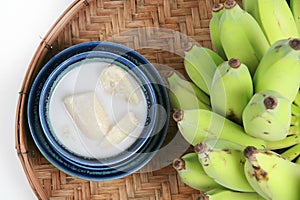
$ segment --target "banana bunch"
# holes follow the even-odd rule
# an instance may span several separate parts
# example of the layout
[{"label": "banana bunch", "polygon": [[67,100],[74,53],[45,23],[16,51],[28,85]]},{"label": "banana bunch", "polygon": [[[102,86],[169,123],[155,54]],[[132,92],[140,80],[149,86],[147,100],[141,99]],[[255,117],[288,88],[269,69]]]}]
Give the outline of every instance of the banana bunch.
[{"label": "banana bunch", "polygon": [[[170,101],[174,108],[173,119],[176,123],[180,133],[187,142],[194,148],[194,152],[189,152],[174,160],[173,165],[182,181],[191,187],[203,191],[198,198],[204,200],[235,199],[300,200],[300,70],[300,0],[292,0],[288,2],[282,0],[242,0],[242,6],[233,0],[225,0],[225,3],[218,3],[213,6],[209,28],[213,50],[195,45],[185,51],[184,67],[188,77],[192,81],[187,81],[193,90],[187,89],[182,91],[179,83],[175,84],[177,96],[182,96],[176,99],[171,96]],[[198,90],[202,92],[193,92],[198,99],[192,100],[187,93]],[[186,101],[185,106],[178,106],[178,102]],[[210,108],[199,106],[198,100]]]}]

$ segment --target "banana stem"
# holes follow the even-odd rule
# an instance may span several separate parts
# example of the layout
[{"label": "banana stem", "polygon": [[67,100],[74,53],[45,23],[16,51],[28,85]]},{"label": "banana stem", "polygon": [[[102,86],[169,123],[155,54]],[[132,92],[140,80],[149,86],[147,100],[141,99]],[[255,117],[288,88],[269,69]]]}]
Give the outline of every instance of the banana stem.
[{"label": "banana stem", "polygon": [[175,159],[173,161],[173,168],[178,171],[184,170],[185,168],[185,161],[183,159],[179,158]]},{"label": "banana stem", "polygon": [[290,148],[281,154],[281,156],[282,156],[287,159],[291,161],[298,157],[300,154],[300,144],[298,144]]},{"label": "banana stem", "polygon": [[270,142],[266,142],[266,149],[273,150],[287,148],[295,145],[300,143],[300,134],[297,134],[289,136],[282,140],[278,141]]}]

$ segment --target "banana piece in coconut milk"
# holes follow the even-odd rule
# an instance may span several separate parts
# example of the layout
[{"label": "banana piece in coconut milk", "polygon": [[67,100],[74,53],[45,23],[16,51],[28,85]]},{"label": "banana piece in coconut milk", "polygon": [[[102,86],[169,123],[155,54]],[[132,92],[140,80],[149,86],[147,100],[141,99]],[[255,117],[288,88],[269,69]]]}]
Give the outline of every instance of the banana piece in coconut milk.
[{"label": "banana piece in coconut milk", "polygon": [[120,143],[126,138],[137,128],[139,124],[139,120],[134,113],[129,111],[118,123],[111,128],[109,132],[105,136],[108,141],[113,144],[118,144]]},{"label": "banana piece in coconut milk", "polygon": [[129,103],[134,104],[138,104],[141,100],[141,98],[139,94],[138,87],[137,83],[135,82],[128,72],[127,72],[122,68],[113,64],[104,69],[100,76],[101,84],[101,85],[105,91],[112,94],[113,95],[120,95],[126,98]]},{"label": "banana piece in coconut milk", "polygon": [[82,133],[84,134],[89,138],[94,140],[104,136],[108,131],[110,127],[109,121],[106,113],[99,100],[94,92],[87,92],[85,93],[76,94],[66,97],[64,100],[64,104],[75,123]]}]

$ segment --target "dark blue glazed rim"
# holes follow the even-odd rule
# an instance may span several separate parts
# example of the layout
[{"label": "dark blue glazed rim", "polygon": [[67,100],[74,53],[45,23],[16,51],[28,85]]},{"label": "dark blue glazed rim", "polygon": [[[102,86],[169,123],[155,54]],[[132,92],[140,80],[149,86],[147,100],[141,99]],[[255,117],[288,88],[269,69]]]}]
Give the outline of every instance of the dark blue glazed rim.
[{"label": "dark blue glazed rim", "polygon": [[[44,84],[40,95],[39,112],[40,119],[42,128],[49,143],[60,155],[80,165],[94,167],[102,167],[108,165],[115,165],[122,162],[138,151],[141,146],[146,142],[148,136],[151,134],[153,125],[156,121],[157,115],[153,109],[157,103],[155,95],[150,83],[146,76],[142,73],[136,65],[124,58],[118,55],[101,51],[96,51],[92,52],[84,52],[71,57],[59,65],[50,75]],[[56,137],[51,125],[51,121],[49,118],[49,104],[51,100],[52,93],[59,81],[71,70],[79,66],[83,63],[94,62],[99,62],[97,61],[105,62],[109,64],[116,64],[133,75],[143,90],[148,104],[147,119],[143,130],[139,138],[125,151],[116,156],[104,159],[99,159],[84,157],[81,156],[69,151]]]},{"label": "dark blue glazed rim", "polygon": [[[137,171],[147,164],[155,155],[160,148],[165,138],[168,126],[170,112],[169,101],[166,88],[159,74],[154,67],[150,64],[148,60],[135,51],[125,46],[110,42],[101,42],[96,41],[92,42],[87,42],[75,45],[64,50],[52,57],[42,68],[32,84],[28,98],[27,112],[28,118],[28,123],[31,135],[36,145],[45,158],[56,167],[66,173],[76,177],[88,180],[99,181],[110,180],[124,177]],[[156,97],[157,103],[159,105],[165,109],[165,113],[157,113],[158,116],[163,116],[167,115],[167,118],[158,121],[153,128],[155,134],[151,135],[142,147],[129,159],[123,161],[125,165],[120,164],[117,166],[106,166],[91,168],[93,167],[88,168],[77,164],[70,160],[60,156],[53,148],[46,139],[39,119],[39,106],[40,94],[45,82],[54,69],[67,59],[77,54],[85,52],[93,52],[95,51],[104,51],[114,53],[121,56],[134,63],[143,72],[144,72],[151,83]]]}]

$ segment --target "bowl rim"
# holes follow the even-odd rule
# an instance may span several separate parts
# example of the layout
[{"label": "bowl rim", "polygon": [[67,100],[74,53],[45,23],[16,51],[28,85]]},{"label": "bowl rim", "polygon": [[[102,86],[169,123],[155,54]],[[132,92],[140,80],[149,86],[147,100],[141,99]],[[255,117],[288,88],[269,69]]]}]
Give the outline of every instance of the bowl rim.
[{"label": "bowl rim", "polygon": [[[35,78],[32,84],[28,95],[27,110],[28,125],[31,136],[34,142],[41,153],[50,163],[67,174],[80,178],[93,181],[98,181],[111,180],[124,177],[139,170],[147,164],[156,154],[163,142],[167,132],[169,122],[170,110],[169,100],[164,83],[158,72],[147,59],[132,49],[120,44],[110,42],[94,41],[90,41],[77,44],[69,47],[54,55],[43,67]],[[153,144],[147,144],[146,156],[142,156],[132,159],[138,163],[133,166],[127,166],[127,169],[120,171],[112,169],[108,167],[102,169],[98,168],[86,168],[82,166],[77,166],[71,161],[62,158],[56,154],[43,137],[42,131],[40,126],[37,108],[40,94],[39,93],[47,76],[64,60],[78,53],[93,51],[99,51],[101,50],[106,51],[120,55],[140,66],[143,71],[148,71],[151,76],[150,80],[157,83],[155,89],[158,96],[158,103],[163,106],[166,111],[167,117],[160,130],[160,134],[154,135],[151,140]],[[152,66],[152,70],[149,70],[149,66]]]}]

